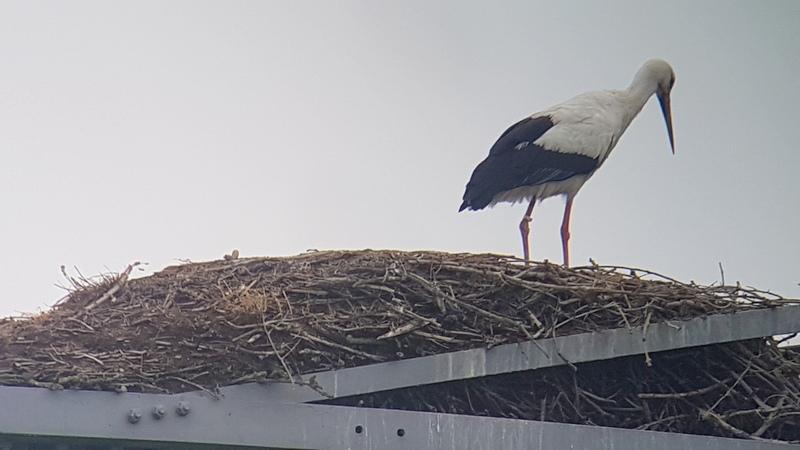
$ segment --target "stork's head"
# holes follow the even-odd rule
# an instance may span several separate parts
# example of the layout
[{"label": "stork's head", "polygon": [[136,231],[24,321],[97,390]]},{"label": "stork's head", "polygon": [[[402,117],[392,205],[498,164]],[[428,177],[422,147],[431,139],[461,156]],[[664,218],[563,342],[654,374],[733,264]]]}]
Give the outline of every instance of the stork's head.
[{"label": "stork's head", "polygon": [[655,93],[660,103],[666,125],[670,143],[673,154],[675,153],[673,130],[672,126],[670,100],[670,94],[675,82],[675,75],[673,70],[667,62],[660,59],[652,59],[647,61],[637,73],[634,81],[634,85],[645,86],[650,89],[648,95]]}]

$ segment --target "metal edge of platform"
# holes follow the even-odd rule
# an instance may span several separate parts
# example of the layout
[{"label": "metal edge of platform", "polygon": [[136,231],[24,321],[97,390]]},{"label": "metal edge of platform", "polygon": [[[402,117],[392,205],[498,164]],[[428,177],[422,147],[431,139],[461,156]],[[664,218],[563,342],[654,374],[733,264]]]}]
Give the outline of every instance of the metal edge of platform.
[{"label": "metal edge of platform", "polygon": [[616,329],[500,345],[489,349],[481,348],[315,373],[295,377],[300,383],[253,383],[224,387],[219,390],[224,397],[245,399],[255,397],[285,402],[307,402],[486,376],[643,354],[785,334],[800,331],[800,306],[783,306],[774,308],[705,316],[683,321],[671,321],[652,324],[645,330],[641,326],[628,329]]},{"label": "metal edge of platform", "polygon": [[[40,388],[0,387],[0,444],[24,436],[63,441],[62,448],[71,440],[96,439],[111,445],[109,440],[132,445],[142,442],[142,447],[156,448],[171,444],[176,448],[194,445],[307,449],[425,449],[442,450],[478,449],[568,449],[621,450],[691,448],[710,450],[777,450],[792,447],[781,443],[558,423],[434,413],[308,404],[266,402],[262,399],[214,400],[193,393],[170,395],[72,391],[50,391]],[[164,415],[152,414],[163,407]]]}]

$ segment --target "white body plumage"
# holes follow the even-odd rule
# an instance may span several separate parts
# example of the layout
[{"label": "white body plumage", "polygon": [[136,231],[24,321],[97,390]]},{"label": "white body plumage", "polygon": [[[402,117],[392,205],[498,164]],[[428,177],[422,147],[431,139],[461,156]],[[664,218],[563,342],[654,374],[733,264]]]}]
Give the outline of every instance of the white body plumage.
[{"label": "white body plumage", "polygon": [[[562,153],[584,155],[596,160],[596,165],[592,173],[576,175],[564,180],[546,182],[538,185],[518,187],[498,194],[492,199],[491,206],[503,202],[517,203],[535,198],[542,199],[562,194],[574,196],[583,185],[606,160],[624,132],[649,98],[634,95],[625,90],[607,90],[585,93],[545,110],[532,115],[531,118],[548,117],[552,120],[553,126],[532,143],[546,150]],[[516,151],[526,151],[529,146],[524,146]]]}]

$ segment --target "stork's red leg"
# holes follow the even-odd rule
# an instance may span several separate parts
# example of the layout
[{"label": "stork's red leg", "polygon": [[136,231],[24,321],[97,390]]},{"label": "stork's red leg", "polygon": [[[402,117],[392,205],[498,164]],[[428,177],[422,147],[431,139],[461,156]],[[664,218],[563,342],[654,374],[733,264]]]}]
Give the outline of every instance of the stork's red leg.
[{"label": "stork's red leg", "polygon": [[573,198],[568,196],[566,203],[561,228],[562,248],[563,254],[564,266],[569,267],[569,245],[570,233],[569,229],[572,204]]},{"label": "stork's red leg", "polygon": [[528,265],[530,260],[529,243],[528,236],[529,238],[530,224],[532,220],[531,216],[536,200],[535,196],[531,201],[521,222],[519,226],[521,234],[523,246],[523,251],[525,264]]}]

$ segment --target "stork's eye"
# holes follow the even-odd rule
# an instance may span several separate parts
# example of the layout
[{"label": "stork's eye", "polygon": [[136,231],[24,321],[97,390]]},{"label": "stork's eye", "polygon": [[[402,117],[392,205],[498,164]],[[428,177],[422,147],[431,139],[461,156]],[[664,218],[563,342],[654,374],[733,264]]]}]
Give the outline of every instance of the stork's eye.
[{"label": "stork's eye", "polygon": [[670,80],[670,89],[674,86],[675,82],[675,76],[673,75]]}]

